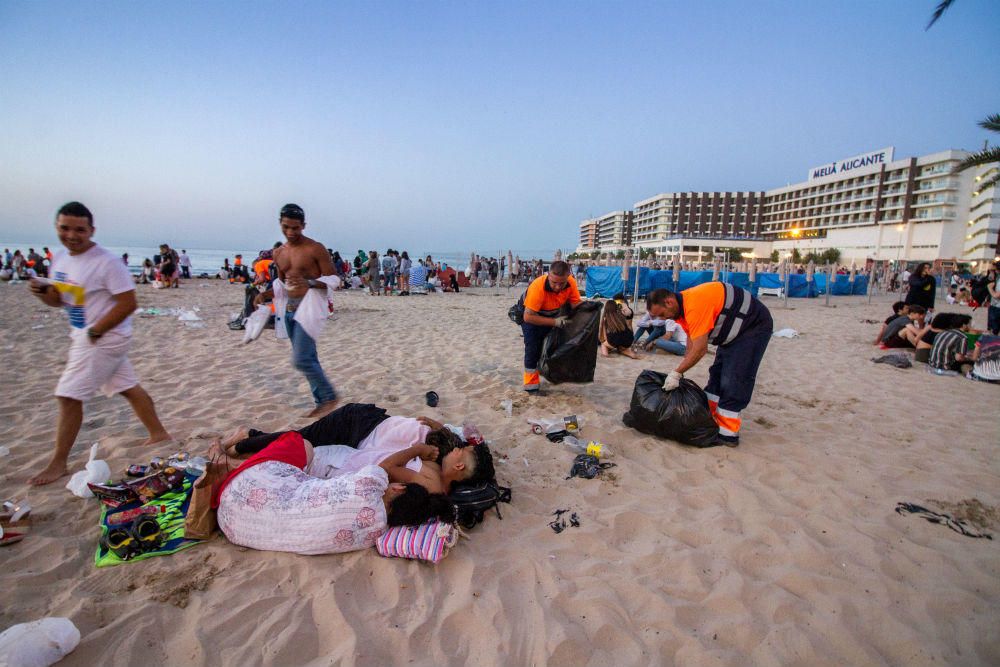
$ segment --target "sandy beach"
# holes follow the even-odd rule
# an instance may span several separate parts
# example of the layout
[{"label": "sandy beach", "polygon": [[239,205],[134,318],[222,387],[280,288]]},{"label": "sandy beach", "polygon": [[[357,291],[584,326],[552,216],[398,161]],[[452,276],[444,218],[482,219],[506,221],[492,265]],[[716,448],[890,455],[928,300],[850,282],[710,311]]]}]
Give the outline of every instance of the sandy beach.
[{"label": "sandy beach", "polygon": [[[840,297],[824,308],[823,299],[766,300],[778,328],[795,328],[800,338],[773,339],[763,362],[739,448],[691,449],[630,430],[620,422],[642,368],[672,370],[676,357],[648,353],[641,360],[599,358],[594,384],[561,385],[530,401],[520,389],[521,337],[505,314],[521,290],[470,289],[456,294],[385,298],[342,292],[335,297],[336,312],[318,343],[320,358],[344,401],[376,402],[395,414],[477,423],[495,451],[499,482],[513,487],[513,503],[475,529],[437,566],[380,557],[375,551],[312,557],[253,551],[233,546],[222,536],[172,556],[101,569],[94,568],[99,504],[74,498],[61,483],[30,489],[24,481],[49,460],[57,407],[52,395],[69,343],[64,315],[30,297],[24,284],[0,286],[2,397],[0,401],[0,442],[12,451],[0,461],[0,496],[30,499],[34,525],[24,542],[0,549],[4,602],[0,607],[0,628],[48,616],[68,616],[82,632],[82,643],[59,665],[670,665],[1000,665],[1000,444],[999,387],[871,363],[876,325],[890,313],[891,298]],[[197,307],[206,327],[190,328],[171,316],[136,316],[132,360],[164,423],[185,450],[203,454],[212,438],[242,423],[269,430],[302,425],[311,404],[306,383],[289,362],[290,347],[269,332],[250,346],[224,325],[242,303],[242,289],[214,281],[187,281],[179,291],[138,287],[140,307]],[[115,472],[168,451],[138,445],[146,435],[122,398],[90,402],[69,464],[81,468],[94,441]],[[584,416],[583,436],[608,444],[616,467],[595,480],[566,479],[574,453],[529,431],[526,417]],[[894,510],[897,502],[912,502],[963,516],[998,539],[974,539]],[[547,526],[557,508],[576,511],[582,525],[556,534]],[[703,384],[711,361],[706,359],[687,376]],[[433,388],[442,399],[434,410],[424,405],[424,393]],[[500,405],[505,398],[514,402],[511,418]],[[982,309],[973,325],[986,325]]]}]

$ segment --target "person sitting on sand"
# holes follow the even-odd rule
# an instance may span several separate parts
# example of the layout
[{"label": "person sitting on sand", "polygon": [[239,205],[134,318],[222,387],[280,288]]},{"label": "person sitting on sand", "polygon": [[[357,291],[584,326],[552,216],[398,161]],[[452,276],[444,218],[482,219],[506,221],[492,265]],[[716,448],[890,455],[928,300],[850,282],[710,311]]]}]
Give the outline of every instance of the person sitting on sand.
[{"label": "person sitting on sand", "polygon": [[902,316],[906,316],[909,310],[909,305],[902,301],[898,301],[893,304],[893,314],[886,318],[873,344],[877,346],[881,344],[886,333],[886,331],[891,322],[897,318]]},{"label": "person sitting on sand", "polygon": [[910,304],[907,316],[895,318],[886,329],[882,342],[883,346],[889,348],[913,348],[922,336],[925,329],[925,319],[926,311],[923,306],[916,304]]},{"label": "person sitting on sand", "polygon": [[388,526],[419,525],[433,518],[450,523],[456,520],[455,507],[445,495],[430,493],[418,483],[389,483],[412,457],[431,459],[438,453],[435,447],[417,444],[384,458],[378,465],[367,465],[350,474],[327,478],[310,474],[315,457],[313,446],[297,432],[287,432],[230,473],[219,485],[213,497],[220,529],[233,544],[254,549],[291,552],[308,555],[344,552],[371,547]]},{"label": "person sitting on sand", "polygon": [[914,360],[917,362],[927,363],[936,338],[939,333],[950,328],[955,314],[951,313],[939,313],[934,316],[929,326],[926,327],[915,347],[915,356]]},{"label": "person sitting on sand", "polygon": [[603,356],[608,357],[611,351],[617,351],[624,355],[633,359],[638,359],[638,355],[631,349],[633,338],[631,323],[633,312],[626,302],[623,294],[617,294],[615,298],[605,302],[602,313],[599,330],[600,351]]},{"label": "person sitting on sand", "polygon": [[969,331],[972,316],[961,314],[952,314],[946,323],[947,327],[936,336],[928,361],[928,365],[935,369],[961,372],[963,364],[970,364],[978,359],[979,350],[978,346],[970,355],[968,351],[968,340],[966,335]]},{"label": "person sitting on sand", "polygon": [[[648,312],[643,314],[636,324],[635,334],[633,340],[633,347],[645,347],[645,349],[651,349],[653,341],[665,334],[666,330],[664,326],[665,320],[652,317]],[[645,344],[642,343],[642,338],[645,334],[647,337]]]},{"label": "person sitting on sand", "polygon": [[[391,476],[393,482],[417,482],[433,493],[447,493],[454,482],[473,483],[492,479],[495,475],[492,456],[486,443],[469,447],[453,432],[438,422],[426,417],[411,418],[388,415],[384,409],[374,405],[351,403],[343,406],[296,432],[321,449],[328,445],[343,445],[358,450],[344,458],[337,452],[322,452],[323,460],[341,471],[355,472],[367,465],[377,465],[387,457],[417,444],[425,444],[436,448],[438,456],[426,462],[417,457],[410,457],[402,470],[395,470]],[[223,453],[238,458],[258,452],[287,432],[265,433],[257,430],[240,427],[213,447],[212,455]]]}]

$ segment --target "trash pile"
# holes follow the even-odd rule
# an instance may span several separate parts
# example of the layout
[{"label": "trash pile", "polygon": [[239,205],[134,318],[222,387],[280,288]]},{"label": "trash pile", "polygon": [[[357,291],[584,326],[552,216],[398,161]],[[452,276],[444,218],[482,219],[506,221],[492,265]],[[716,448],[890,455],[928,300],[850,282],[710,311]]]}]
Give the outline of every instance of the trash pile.
[{"label": "trash pile", "polygon": [[161,309],[153,307],[147,308],[138,308],[133,314],[143,317],[168,316],[176,317],[178,321],[182,321],[186,327],[196,329],[205,328],[205,322],[197,313],[201,311],[199,306],[194,306],[191,308],[175,308]]},{"label": "trash pile", "polygon": [[589,479],[596,477],[602,471],[617,464],[604,462],[599,459],[609,457],[611,452],[606,444],[593,440],[582,440],[573,434],[578,434],[583,424],[583,419],[575,415],[570,415],[559,419],[544,418],[528,419],[533,434],[545,436],[550,442],[565,444],[577,453],[572,465],[568,479],[577,476]]}]

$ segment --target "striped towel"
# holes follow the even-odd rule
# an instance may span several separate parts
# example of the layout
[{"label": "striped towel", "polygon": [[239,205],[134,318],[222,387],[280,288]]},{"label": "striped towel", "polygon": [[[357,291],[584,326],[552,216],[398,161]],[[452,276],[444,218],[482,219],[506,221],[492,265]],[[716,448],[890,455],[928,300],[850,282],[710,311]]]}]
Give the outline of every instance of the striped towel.
[{"label": "striped towel", "polygon": [[447,555],[449,549],[456,543],[459,533],[453,524],[441,522],[435,519],[418,526],[399,526],[391,527],[376,540],[376,547],[380,555],[387,557],[397,557],[422,560],[436,564]]}]

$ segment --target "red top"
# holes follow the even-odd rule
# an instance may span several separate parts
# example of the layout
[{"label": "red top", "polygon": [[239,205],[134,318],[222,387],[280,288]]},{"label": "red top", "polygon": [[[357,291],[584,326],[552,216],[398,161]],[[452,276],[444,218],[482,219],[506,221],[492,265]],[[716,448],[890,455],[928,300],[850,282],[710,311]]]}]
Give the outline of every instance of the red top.
[{"label": "red top", "polygon": [[266,461],[278,461],[292,465],[300,469],[304,469],[307,463],[303,437],[298,432],[290,431],[281,436],[262,450],[253,455],[225,478],[213,495],[212,508],[217,510],[221,495],[230,482],[238,475],[250,468]]}]

